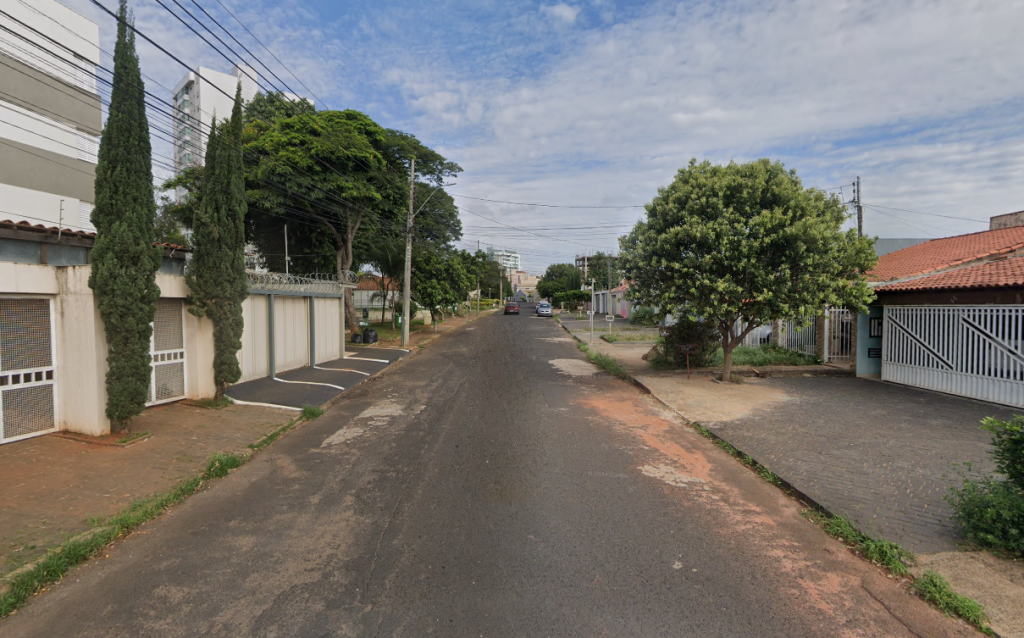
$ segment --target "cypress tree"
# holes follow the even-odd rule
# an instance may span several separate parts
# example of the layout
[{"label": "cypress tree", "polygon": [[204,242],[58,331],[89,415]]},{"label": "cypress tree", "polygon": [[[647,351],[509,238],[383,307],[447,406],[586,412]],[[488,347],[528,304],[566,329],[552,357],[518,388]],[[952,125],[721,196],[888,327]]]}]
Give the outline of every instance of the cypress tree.
[{"label": "cypress tree", "polygon": [[240,348],[243,326],[242,303],[248,294],[244,258],[245,235],[244,222],[247,209],[241,141],[242,127],[241,98],[239,86],[231,119],[212,126],[207,146],[204,173],[205,180],[202,198],[193,226],[193,256],[186,279],[191,291],[191,305],[189,311],[196,316],[207,316],[213,321],[214,351],[213,367],[217,399],[221,398],[229,383],[235,383],[242,375],[236,354]]},{"label": "cypress tree", "polygon": [[132,418],[144,409],[150,382],[150,341],[159,293],[155,276],[162,259],[162,249],[154,245],[156,212],[151,165],[151,148],[144,102],[144,91],[133,31],[127,25],[133,21],[125,0],[121,0],[114,56],[113,82],[108,117],[101,136],[95,182],[95,200],[91,220],[97,231],[89,283],[95,294],[104,327],[108,349],[106,383],[107,396],[106,413],[115,431],[129,430]]}]

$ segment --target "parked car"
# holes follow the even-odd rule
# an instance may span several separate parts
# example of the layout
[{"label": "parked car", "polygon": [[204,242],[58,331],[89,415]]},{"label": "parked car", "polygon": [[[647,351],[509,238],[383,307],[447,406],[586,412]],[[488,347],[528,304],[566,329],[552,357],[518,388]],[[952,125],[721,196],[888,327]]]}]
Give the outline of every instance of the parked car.
[{"label": "parked car", "polygon": [[506,302],[504,309],[504,315],[513,314],[519,315],[520,311],[520,308],[518,303],[514,302]]},{"label": "parked car", "polygon": [[552,307],[549,303],[543,302],[539,302],[536,307],[536,312],[538,316],[542,316],[551,317],[553,313],[552,312]]}]

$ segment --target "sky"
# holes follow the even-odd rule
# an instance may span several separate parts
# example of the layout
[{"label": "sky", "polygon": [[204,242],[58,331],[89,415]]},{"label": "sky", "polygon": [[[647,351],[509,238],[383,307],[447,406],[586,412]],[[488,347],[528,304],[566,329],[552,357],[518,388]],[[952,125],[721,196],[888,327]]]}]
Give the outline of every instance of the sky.
[{"label": "sky", "polygon": [[[882,237],[940,237],[985,230],[990,216],[1024,209],[1024,40],[1018,36],[1024,15],[1022,0],[743,0],[667,2],[586,1],[566,3],[482,0],[419,2],[342,2],[331,0],[203,0],[177,0],[195,14],[197,1],[297,93],[316,96],[319,108],[362,110],[384,126],[409,132],[465,169],[448,191],[457,196],[464,227],[463,249],[492,246],[520,251],[524,268],[539,275],[549,263],[571,261],[577,254],[617,251],[617,238],[644,216],[644,206],[693,158],[721,163],[770,157],[797,171],[805,186],[826,189],[849,201],[856,176],[862,178],[865,234]],[[229,71],[232,65],[178,22],[155,0],[132,0],[137,27],[188,64]],[[149,44],[138,43],[148,90],[167,95],[186,70]],[[99,23],[102,49],[113,50],[115,24],[88,0],[62,0]],[[280,64],[226,13],[225,6],[280,60]],[[471,198],[575,207],[553,208],[489,202]],[[181,15],[173,0],[160,0]],[[154,150],[170,155],[157,139]],[[115,0],[97,0],[115,10]]]}]

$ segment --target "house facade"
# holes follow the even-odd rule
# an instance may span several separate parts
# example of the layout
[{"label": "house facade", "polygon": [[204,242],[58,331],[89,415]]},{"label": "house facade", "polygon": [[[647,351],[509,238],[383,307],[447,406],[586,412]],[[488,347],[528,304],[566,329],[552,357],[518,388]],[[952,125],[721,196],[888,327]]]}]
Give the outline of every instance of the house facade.
[{"label": "house facade", "polygon": [[1013,406],[1024,407],[1024,226],[1010,226],[982,232],[932,240],[884,255],[870,274],[877,301],[858,317],[856,365],[858,376],[870,377]]}]

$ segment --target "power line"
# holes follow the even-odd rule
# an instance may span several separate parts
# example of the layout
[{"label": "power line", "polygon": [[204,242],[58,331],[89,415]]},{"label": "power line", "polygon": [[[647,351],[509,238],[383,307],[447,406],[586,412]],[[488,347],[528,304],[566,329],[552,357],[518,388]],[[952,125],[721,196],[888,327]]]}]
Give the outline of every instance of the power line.
[{"label": "power line", "polygon": [[552,208],[581,209],[624,209],[645,208],[645,205],[621,205],[617,206],[601,205],[592,206],[572,205],[562,205],[538,203],[530,203],[498,200],[476,197],[455,193],[451,193],[452,196],[487,202],[526,206]]},{"label": "power line", "polygon": [[969,221],[978,223],[989,224],[989,220],[981,220],[970,218],[946,215],[935,213],[924,212],[892,207],[883,206],[872,204],[864,204],[864,206],[868,206],[874,208],[879,208],[922,215],[932,216],[965,221]]},{"label": "power line", "polygon": [[878,213],[899,221],[905,225],[925,234],[931,237],[935,237],[935,235],[928,231],[923,229],[900,218],[870,205],[865,204],[864,207],[874,209]]}]

